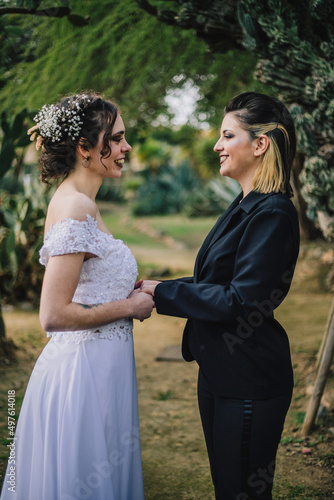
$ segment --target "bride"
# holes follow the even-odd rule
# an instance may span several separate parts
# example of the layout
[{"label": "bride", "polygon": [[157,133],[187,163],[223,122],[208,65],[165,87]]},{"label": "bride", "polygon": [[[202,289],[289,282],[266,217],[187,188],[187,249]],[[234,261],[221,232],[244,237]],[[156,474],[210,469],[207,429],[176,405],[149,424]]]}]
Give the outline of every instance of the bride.
[{"label": "bride", "polygon": [[46,219],[44,243],[40,251],[40,262],[46,267],[40,302],[40,322],[51,338],[38,359],[31,376],[23,402],[16,432],[15,485],[10,487],[9,466],[3,484],[1,500],[74,500],[81,499],[104,500],[140,500],[144,498],[140,450],[136,380],[132,332],[132,318],[143,320],[149,317],[154,306],[152,297],[136,288],[137,266],[133,255],[123,242],[113,238],[104,224],[95,201],[96,196],[104,178],[120,178],[124,160],[131,147],[126,141],[124,124],[117,106],[99,96],[82,94],[63,99],[59,104],[43,107],[35,118],[37,124],[31,131],[42,149],[41,161],[42,181],[62,180],[49,205]]}]

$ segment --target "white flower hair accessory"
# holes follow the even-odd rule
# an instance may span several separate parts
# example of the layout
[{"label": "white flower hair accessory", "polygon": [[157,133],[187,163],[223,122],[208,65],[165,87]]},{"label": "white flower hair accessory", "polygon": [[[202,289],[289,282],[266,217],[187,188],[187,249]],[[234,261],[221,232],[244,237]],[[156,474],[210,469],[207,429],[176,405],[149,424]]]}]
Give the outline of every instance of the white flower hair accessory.
[{"label": "white flower hair accessory", "polygon": [[[60,142],[66,134],[70,139],[74,140],[80,136],[81,130],[83,124],[82,119],[84,115],[83,108],[86,104],[91,102],[87,95],[83,94],[75,96],[75,99],[70,103],[68,107],[53,104],[49,105],[44,105],[33,120],[38,124],[29,129],[27,133],[32,136],[31,137],[32,142],[37,136],[36,149],[40,149],[43,143],[44,139],[50,139],[52,143]],[[39,134],[36,133],[38,129]]]}]

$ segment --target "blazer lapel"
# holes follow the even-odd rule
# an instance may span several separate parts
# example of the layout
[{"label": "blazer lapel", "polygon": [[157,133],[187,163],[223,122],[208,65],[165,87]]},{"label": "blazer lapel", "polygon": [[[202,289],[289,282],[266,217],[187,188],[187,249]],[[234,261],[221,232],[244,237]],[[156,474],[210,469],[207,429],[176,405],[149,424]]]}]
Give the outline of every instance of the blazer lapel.
[{"label": "blazer lapel", "polygon": [[[249,214],[255,207],[257,205],[266,198],[274,193],[265,194],[252,191],[242,200],[242,191],[222,216],[220,217],[215,225],[206,238],[200,250],[195,264],[194,275],[194,281],[197,282],[199,277],[200,271],[208,250],[224,233],[233,217],[241,210]],[[241,199],[242,203],[240,203]],[[238,208],[238,210],[234,209]]]},{"label": "blazer lapel", "polygon": [[239,203],[242,198],[242,193],[240,193],[236,199],[232,203],[224,213],[219,218],[216,223],[208,234],[203,243],[200,249],[196,259],[194,271],[194,277],[196,282],[199,274],[199,270],[204,257],[207,251],[211,245],[221,234],[227,225],[231,217],[230,216],[234,209]]}]

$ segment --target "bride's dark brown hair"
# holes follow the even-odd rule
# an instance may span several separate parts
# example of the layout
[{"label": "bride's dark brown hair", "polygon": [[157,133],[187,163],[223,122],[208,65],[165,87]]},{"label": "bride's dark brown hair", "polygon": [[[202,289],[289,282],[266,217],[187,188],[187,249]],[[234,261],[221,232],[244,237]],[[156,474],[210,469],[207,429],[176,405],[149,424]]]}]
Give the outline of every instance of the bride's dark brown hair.
[{"label": "bride's dark brown hair", "polygon": [[43,138],[43,144],[42,153],[40,158],[41,176],[41,180],[47,184],[50,180],[65,177],[73,170],[77,160],[77,149],[78,144],[88,151],[96,146],[101,132],[104,132],[103,139],[103,146],[100,152],[101,156],[101,164],[103,159],[109,157],[111,153],[110,142],[112,136],[112,132],[119,110],[116,104],[96,94],[84,94],[67,97],[61,100],[56,107],[72,110],[73,106],[78,104],[78,113],[82,122],[80,134],[74,139],[68,135],[68,123],[61,121],[59,124],[61,131],[61,137],[59,141],[53,143],[52,138]]}]

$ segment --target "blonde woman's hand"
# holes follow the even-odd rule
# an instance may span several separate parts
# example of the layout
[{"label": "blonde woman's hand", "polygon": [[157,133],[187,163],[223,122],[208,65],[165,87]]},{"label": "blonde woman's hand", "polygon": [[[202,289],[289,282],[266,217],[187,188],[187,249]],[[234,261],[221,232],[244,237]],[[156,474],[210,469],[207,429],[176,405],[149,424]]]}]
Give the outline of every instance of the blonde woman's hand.
[{"label": "blonde woman's hand", "polygon": [[152,295],[152,297],[154,297],[155,289],[158,284],[162,282],[160,281],[148,280],[144,280],[140,287],[141,291],[146,292],[144,293]]}]

